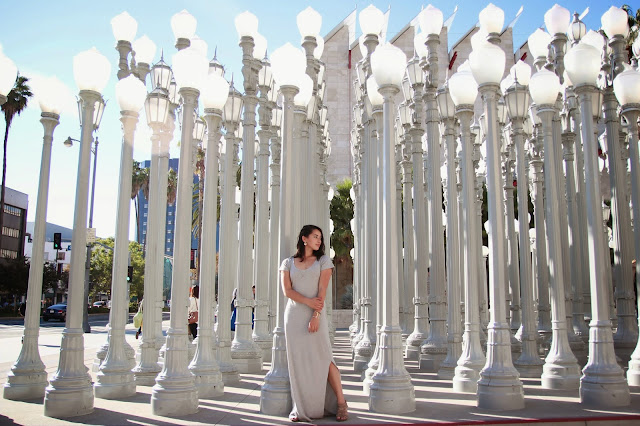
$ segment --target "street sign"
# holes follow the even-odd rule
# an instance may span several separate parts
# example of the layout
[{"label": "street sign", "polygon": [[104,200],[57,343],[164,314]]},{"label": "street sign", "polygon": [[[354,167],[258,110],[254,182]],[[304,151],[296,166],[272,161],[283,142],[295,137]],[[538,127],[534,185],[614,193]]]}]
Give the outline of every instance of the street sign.
[{"label": "street sign", "polygon": [[87,245],[92,244],[94,244],[96,241],[96,228],[87,228]]}]

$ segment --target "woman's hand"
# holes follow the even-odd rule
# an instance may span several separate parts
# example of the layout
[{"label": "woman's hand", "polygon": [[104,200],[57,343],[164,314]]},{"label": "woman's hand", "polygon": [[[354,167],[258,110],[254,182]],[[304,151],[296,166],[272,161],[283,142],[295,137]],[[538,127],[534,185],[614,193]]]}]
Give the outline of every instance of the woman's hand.
[{"label": "woman's hand", "polygon": [[315,316],[314,314],[311,319],[308,326],[308,330],[310,333],[314,333],[318,331],[319,325],[319,316]]},{"label": "woman's hand", "polygon": [[307,303],[306,303],[308,307],[309,307],[315,311],[321,311],[323,308],[324,303],[323,299],[319,297],[314,297],[316,298],[309,298]]}]

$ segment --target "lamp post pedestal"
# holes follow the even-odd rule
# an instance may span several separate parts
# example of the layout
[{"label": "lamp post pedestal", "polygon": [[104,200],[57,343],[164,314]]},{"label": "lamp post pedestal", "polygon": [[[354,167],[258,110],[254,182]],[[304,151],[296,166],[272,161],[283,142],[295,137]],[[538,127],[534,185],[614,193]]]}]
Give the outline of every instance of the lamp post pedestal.
[{"label": "lamp post pedestal", "polygon": [[59,123],[59,114],[43,112],[40,120],[44,128],[44,133],[36,211],[36,219],[33,240],[33,247],[27,291],[27,307],[25,312],[23,342],[19,356],[7,376],[7,380],[3,389],[3,398],[20,401],[43,398],[48,382],[44,364],[41,359],[38,348],[40,312],[40,302],[42,290],[46,220],[50,173],[52,143],[54,130]]}]

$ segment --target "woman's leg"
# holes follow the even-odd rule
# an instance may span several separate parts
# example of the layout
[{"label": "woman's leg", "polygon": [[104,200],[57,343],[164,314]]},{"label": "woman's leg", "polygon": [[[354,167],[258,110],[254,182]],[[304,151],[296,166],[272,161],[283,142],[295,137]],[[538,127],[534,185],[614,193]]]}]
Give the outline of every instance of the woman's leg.
[{"label": "woman's leg", "polygon": [[334,391],[336,395],[338,404],[344,404],[346,401],[343,392],[341,382],[341,378],[340,373],[336,365],[332,361],[329,368],[328,379],[330,385]]}]

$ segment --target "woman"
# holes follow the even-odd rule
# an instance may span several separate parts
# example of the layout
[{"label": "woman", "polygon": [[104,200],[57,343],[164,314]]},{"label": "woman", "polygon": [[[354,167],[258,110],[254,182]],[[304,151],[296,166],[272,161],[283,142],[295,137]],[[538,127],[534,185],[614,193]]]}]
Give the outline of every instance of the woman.
[{"label": "woman", "polygon": [[[191,288],[191,294],[189,298],[190,306],[189,304],[188,313],[190,318],[194,318],[195,322],[189,321],[188,325],[189,329],[189,332],[193,337],[194,340],[197,336],[197,332],[198,322],[197,322],[199,307],[198,308],[199,288],[197,285]],[[195,315],[190,315],[193,313]]]},{"label": "woman", "polygon": [[295,255],[283,261],[280,268],[283,292],[289,300],[285,310],[285,334],[293,407],[289,417],[292,421],[310,421],[324,416],[325,411],[335,413],[338,421],[348,420],[347,404],[344,397],[341,384],[340,373],[332,358],[332,352],[324,306],[324,301],[333,266],[328,256],[324,255],[324,242],[321,228],[313,225],[305,225],[298,236],[297,251]]}]

